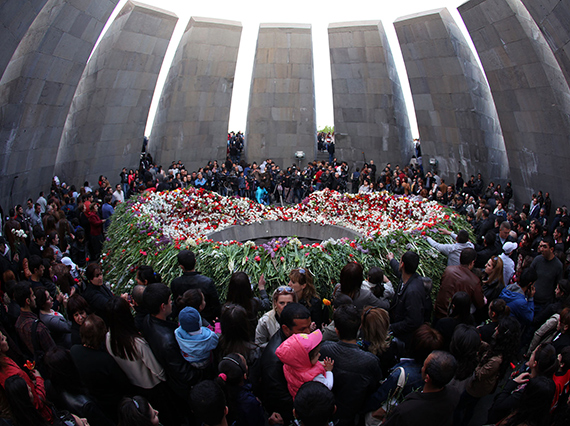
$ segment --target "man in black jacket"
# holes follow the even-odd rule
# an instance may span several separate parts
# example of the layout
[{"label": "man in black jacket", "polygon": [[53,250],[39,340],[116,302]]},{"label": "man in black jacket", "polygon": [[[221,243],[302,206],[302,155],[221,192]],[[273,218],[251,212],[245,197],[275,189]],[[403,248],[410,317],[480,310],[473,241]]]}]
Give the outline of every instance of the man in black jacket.
[{"label": "man in black jacket", "polygon": [[186,414],[184,410],[189,396],[190,388],[202,379],[200,371],[191,366],[183,357],[174,334],[177,324],[166,320],[172,311],[172,299],[170,290],[164,283],[155,283],[147,286],[143,294],[143,302],[149,313],[143,323],[143,333],[154,355],[166,372],[167,383],[172,391],[170,397],[172,408],[177,409],[180,417]]},{"label": "man in black jacket", "polygon": [[[197,289],[201,290],[205,298],[206,305],[205,309],[201,312],[202,317],[211,323],[220,316],[221,307],[217,291],[213,280],[195,271],[196,258],[193,252],[188,250],[183,250],[178,253],[177,258],[180,266],[184,274],[171,282],[172,297],[174,301],[186,291],[190,289]],[[177,308],[175,307],[174,316],[178,314]]]},{"label": "man in black jacket", "polygon": [[413,334],[418,327],[424,323],[424,313],[426,308],[427,298],[426,292],[422,278],[416,273],[419,263],[419,257],[417,253],[408,251],[403,254],[400,263],[395,259],[393,253],[388,253],[387,257],[394,272],[400,278],[400,282],[397,291],[393,305],[390,311],[391,323],[390,328],[394,336],[406,344],[410,342]]},{"label": "man in black jacket", "polygon": [[288,390],[287,383],[283,371],[283,364],[275,354],[275,351],[280,345],[284,341],[293,334],[310,333],[311,318],[309,310],[301,304],[295,303],[289,303],[283,310],[279,318],[281,326],[278,332],[273,335],[263,352],[260,361],[259,371],[261,382],[257,392],[262,399],[267,412],[271,413],[278,412],[284,420],[283,424],[288,425],[292,419],[293,400]]},{"label": "man in black jacket", "polygon": [[321,348],[321,358],[330,357],[334,362],[334,380],[333,391],[335,398],[337,410],[333,417],[338,420],[337,426],[351,426],[359,423],[356,416],[363,415],[362,411],[365,401],[379,385],[382,375],[377,357],[371,353],[362,350],[357,344],[357,335],[362,320],[356,307],[349,305],[343,305],[336,309],[334,313],[335,330],[339,337],[340,342],[324,342]]}]

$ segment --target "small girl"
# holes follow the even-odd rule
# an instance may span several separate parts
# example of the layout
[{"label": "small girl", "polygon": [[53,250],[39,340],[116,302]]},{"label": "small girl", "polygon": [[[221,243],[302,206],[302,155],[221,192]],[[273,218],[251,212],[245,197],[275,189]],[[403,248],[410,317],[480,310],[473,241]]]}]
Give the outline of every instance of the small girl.
[{"label": "small girl", "polygon": [[266,422],[264,410],[260,402],[252,392],[252,386],[247,380],[248,367],[245,358],[240,354],[234,352],[223,357],[218,366],[218,370],[220,373],[216,379],[216,383],[220,386],[226,395],[226,399],[228,407],[228,412],[227,416],[228,424],[232,424],[236,426],[265,426]]},{"label": "small girl", "polygon": [[318,381],[324,384],[331,390],[333,386],[333,375],[332,370],[334,365],[334,361],[327,357],[323,362],[319,362],[322,334],[320,330],[316,330],[310,334],[295,334],[291,336],[278,347],[275,353],[284,365],[283,368],[285,377],[287,381],[290,394],[295,398],[297,392],[301,385],[309,381]]},{"label": "small girl", "polygon": [[180,326],[175,330],[175,336],[183,356],[185,360],[189,362],[196,368],[202,369],[210,366],[212,359],[212,351],[218,346],[218,335],[213,332],[208,328],[202,326],[202,320],[200,314],[195,308],[189,307],[185,307],[179,314],[179,322]]}]

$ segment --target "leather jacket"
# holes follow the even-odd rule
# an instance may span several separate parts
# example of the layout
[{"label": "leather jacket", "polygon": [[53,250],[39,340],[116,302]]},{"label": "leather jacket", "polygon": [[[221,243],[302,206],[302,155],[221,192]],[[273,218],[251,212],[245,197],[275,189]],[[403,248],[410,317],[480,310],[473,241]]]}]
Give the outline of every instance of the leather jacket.
[{"label": "leather jacket", "polygon": [[278,412],[283,418],[286,425],[292,419],[293,400],[289,392],[283,369],[283,364],[274,352],[286,338],[281,328],[271,338],[263,352],[260,362],[260,367],[261,385],[258,394],[262,400],[265,408],[269,413]]},{"label": "leather jacket", "polygon": [[147,315],[143,322],[143,330],[144,336],[157,360],[165,370],[167,377],[167,383],[174,393],[182,398],[186,401],[191,387],[197,383],[202,379],[201,371],[192,367],[190,363],[185,360],[182,355],[174,334],[177,324],[159,319],[151,315]]},{"label": "leather jacket", "polygon": [[[193,289],[200,289],[205,297],[206,305],[205,309],[201,313],[202,317],[211,323],[220,316],[221,305],[215,285],[212,279],[198,273],[198,272],[193,271],[191,272],[184,272],[182,276],[174,279],[171,284],[172,296],[174,302],[176,303],[178,296],[182,296],[186,290]],[[174,316],[178,314],[178,312],[173,312]]]}]

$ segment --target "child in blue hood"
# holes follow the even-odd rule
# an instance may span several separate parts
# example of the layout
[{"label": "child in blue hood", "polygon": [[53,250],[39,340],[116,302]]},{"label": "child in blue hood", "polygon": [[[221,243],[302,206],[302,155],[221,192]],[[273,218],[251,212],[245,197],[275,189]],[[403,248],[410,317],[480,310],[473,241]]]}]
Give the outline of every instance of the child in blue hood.
[{"label": "child in blue hood", "polygon": [[200,314],[195,308],[189,307],[185,307],[179,314],[179,322],[180,326],[175,330],[175,336],[183,356],[185,360],[191,363],[193,367],[201,369],[209,367],[212,363],[212,351],[217,347],[218,341],[218,335],[206,327],[201,326],[202,320]]}]

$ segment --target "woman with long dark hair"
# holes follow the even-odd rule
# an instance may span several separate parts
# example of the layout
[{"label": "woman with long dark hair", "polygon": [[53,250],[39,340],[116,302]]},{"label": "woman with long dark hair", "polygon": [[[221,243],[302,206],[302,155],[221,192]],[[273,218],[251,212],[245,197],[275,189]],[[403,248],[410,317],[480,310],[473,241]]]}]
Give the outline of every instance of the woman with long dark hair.
[{"label": "woman with long dark hair", "polygon": [[518,351],[520,342],[520,325],[517,320],[512,317],[507,317],[500,321],[494,336],[493,344],[489,345],[485,344],[481,346],[478,357],[478,364],[471,378],[467,381],[465,390],[461,396],[459,403],[454,414],[454,425],[464,425],[469,423],[473,415],[475,407],[480,398],[494,392],[499,382],[504,376],[512,361],[515,357]]},{"label": "woman with long dark hair", "polygon": [[236,272],[231,275],[228,287],[227,304],[233,304],[241,306],[246,310],[248,318],[250,322],[250,329],[252,339],[253,339],[258,320],[258,312],[262,311],[264,312],[270,309],[271,305],[265,289],[265,280],[262,273],[258,285],[261,298],[254,297],[249,278],[245,272]]},{"label": "woman with long dark hair", "polygon": [[[496,423],[505,418],[517,407],[518,402],[522,399],[524,390],[530,380],[540,377],[543,377],[549,380],[555,389],[554,382],[552,378],[557,371],[559,366],[559,362],[555,348],[550,344],[542,344],[535,349],[526,365],[528,366],[529,370],[522,373],[507,382],[500,393],[495,396],[493,404],[488,413],[488,422]],[[549,409],[554,401],[554,392],[549,402]]]},{"label": "woman with long dark hair", "polygon": [[108,302],[108,322],[109,330],[106,335],[106,346],[109,353],[125,373],[132,384],[138,388],[137,392],[150,395],[152,390],[166,380],[166,376],[163,367],[159,364],[145,339],[141,335],[135,326],[134,320],[129,303],[124,298],[114,297]]},{"label": "woman with long dark hair", "polygon": [[475,327],[467,324],[459,324],[455,329],[451,341],[449,349],[450,353],[457,359],[457,368],[455,376],[447,386],[451,388],[459,394],[463,394],[467,381],[472,375],[478,363],[477,355],[481,346],[481,339],[479,333]]},{"label": "woman with long dark hair", "polygon": [[[30,403],[36,412],[39,412],[40,417],[50,422],[55,418],[46,400],[46,394],[43,379],[37,370],[32,371],[34,380],[24,371],[10,358],[5,354],[10,350],[6,337],[0,331],[0,385],[6,389],[5,383],[9,377],[16,375],[25,380],[26,395],[28,400],[30,400],[27,387],[30,389],[33,399]],[[43,423],[20,423],[27,426]]]},{"label": "woman with long dark hair", "polygon": [[485,296],[489,302],[498,298],[502,290],[505,286],[503,276],[504,278],[503,269],[503,262],[501,258],[497,256],[493,256],[486,263],[484,271],[485,277],[482,282],[482,289]]},{"label": "woman with long dark hair", "polygon": [[158,417],[159,411],[155,410],[145,398],[141,396],[135,396],[132,398],[124,398],[119,405],[119,413],[118,426],[159,426],[160,422]]},{"label": "woman with long dark hair", "polygon": [[146,286],[146,285],[154,283],[162,282],[162,278],[161,278],[160,274],[156,273],[151,266],[146,265],[142,265],[137,268],[136,281],[137,284]]},{"label": "woman with long dark hair", "polygon": [[216,350],[218,360],[231,353],[239,353],[243,355],[249,366],[253,365],[259,358],[261,354],[260,348],[252,342],[251,323],[248,318],[247,311],[240,305],[231,304],[223,307],[221,317],[221,329],[222,333],[220,337],[218,346]]},{"label": "woman with long dark hair", "polygon": [[454,294],[448,306],[448,317],[438,320],[435,327],[443,336],[445,341],[444,348],[447,350],[451,341],[455,328],[460,324],[473,325],[474,321],[470,312],[471,300],[469,294],[463,291],[459,291]]},{"label": "woman with long dark hair", "polygon": [[514,408],[511,414],[497,424],[499,426],[544,426],[549,424],[551,404],[556,390],[554,382],[550,379],[544,376],[540,376],[535,378],[531,378],[526,385],[520,399]]},{"label": "woman with long dark hair", "polygon": [[477,328],[483,341],[490,343],[500,321],[502,319],[510,315],[510,308],[503,299],[496,299],[489,303],[488,313],[489,319],[485,323]]},{"label": "woman with long dark hair", "polygon": [[56,344],[63,347],[70,349],[72,344],[71,341],[71,322],[66,319],[64,315],[52,309],[54,304],[53,299],[45,287],[41,286],[35,289],[34,292],[36,299],[36,305],[39,312],[39,318],[46,326],[49,330]]},{"label": "woman with long dark hair", "polygon": [[20,375],[14,375],[6,379],[3,384],[6,398],[9,405],[14,426],[47,426],[51,424],[36,408],[34,402],[34,396],[29,394],[29,387],[25,380]]}]

